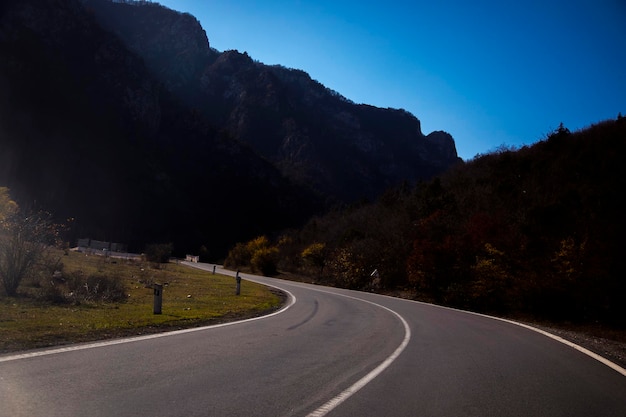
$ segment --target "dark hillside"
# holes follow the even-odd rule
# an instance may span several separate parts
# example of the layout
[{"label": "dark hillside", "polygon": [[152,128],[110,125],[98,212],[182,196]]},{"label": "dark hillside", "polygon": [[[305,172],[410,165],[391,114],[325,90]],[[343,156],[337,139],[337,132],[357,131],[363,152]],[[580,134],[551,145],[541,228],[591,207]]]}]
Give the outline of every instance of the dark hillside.
[{"label": "dark hillside", "polygon": [[12,195],[23,209],[43,209],[53,212],[58,219],[75,218],[73,237],[86,237],[130,243],[133,249],[140,250],[149,242],[173,242],[177,252],[195,251],[204,243],[216,257],[222,255],[232,242],[254,234],[299,223],[317,209],[311,195],[290,185],[275,168],[224,132],[212,127],[199,115],[180,103],[149,72],[143,62],[112,34],[102,29],[80,1],[33,1],[4,2],[0,25],[0,183],[9,187]]},{"label": "dark hillside", "polygon": [[[291,243],[283,247],[284,268],[312,273],[321,281],[354,288],[409,292],[419,299],[491,313],[532,315],[536,317],[590,323],[597,322],[626,327],[626,269],[623,259],[623,238],[626,234],[623,193],[626,188],[626,164],[622,161],[626,151],[626,119],[618,118],[572,133],[562,127],[537,144],[517,150],[503,149],[460,165],[438,178],[414,188],[402,188],[386,193],[374,204],[358,206],[312,220],[305,228],[282,239]],[[378,269],[380,276],[370,274]]]},{"label": "dark hillside", "polygon": [[146,242],[173,242],[177,254],[196,250],[204,244],[216,258],[238,240],[300,224],[327,201],[350,201],[365,197],[374,198],[390,186],[432,177],[458,161],[452,137],[442,131],[423,136],[418,119],[403,110],[382,109],[353,103],[311,79],[305,72],[262,64],[237,51],[219,52],[210,48],[206,34],[194,17],[148,2],[92,0],[8,0],[1,4],[0,34],[0,185],[8,186],[23,210],[49,210],[60,220],[74,218],[71,239],[82,237],[129,243],[132,249],[141,250]]},{"label": "dark hillside", "polygon": [[[440,131],[425,137],[418,119],[406,111],[355,104],[314,80],[304,71],[265,65],[238,51],[219,52],[210,48],[207,35],[196,19],[189,15],[176,12],[150,2],[112,2],[108,0],[84,0],[87,7],[104,27],[116,34],[133,51],[144,59],[146,65],[166,89],[188,106],[195,109],[214,125],[232,132],[235,138],[244,142],[280,169],[284,175],[297,183],[317,191],[338,201],[348,202],[364,198],[375,198],[387,188],[408,181],[413,183],[441,173],[458,161],[454,141],[449,134]],[[205,28],[210,35],[211,28]]]},{"label": "dark hillside", "polygon": [[[468,291],[474,291],[477,304],[487,308],[528,310],[550,316],[583,320],[596,319],[624,322],[624,264],[620,261],[622,248],[621,237],[626,232],[623,214],[623,193],[626,183],[626,169],[622,160],[626,146],[626,119],[601,123],[579,132],[572,133],[562,127],[543,141],[515,152],[507,150],[480,158],[444,178],[448,193],[462,214],[444,209],[460,229],[455,239],[457,250],[468,257],[456,256],[457,267],[471,268],[472,274],[459,276],[455,283]],[[422,252],[418,244],[414,256]],[[417,274],[413,276],[419,284],[421,278]]]}]

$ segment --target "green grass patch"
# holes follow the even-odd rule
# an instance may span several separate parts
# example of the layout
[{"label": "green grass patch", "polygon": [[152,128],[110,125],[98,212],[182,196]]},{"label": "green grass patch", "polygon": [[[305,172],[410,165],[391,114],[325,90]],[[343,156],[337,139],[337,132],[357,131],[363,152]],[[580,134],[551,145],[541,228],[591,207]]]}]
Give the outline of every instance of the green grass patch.
[{"label": "green grass patch", "polygon": [[[170,263],[157,267],[144,262],[118,260],[71,252],[68,256],[59,252],[59,258],[63,264],[62,272],[65,277],[79,272],[87,276],[92,275],[120,280],[124,287],[125,297],[122,301],[114,302],[91,301],[83,299],[76,301],[70,296],[62,294],[64,302],[44,301],[36,295],[52,289],[60,294],[65,288],[62,279],[56,282],[49,276],[49,282],[32,281],[21,286],[18,297],[0,297],[0,352],[5,352],[110,338],[158,332],[222,322],[235,319],[257,316],[279,308],[282,304],[283,296],[270,288],[251,282],[242,282],[240,296],[235,295],[235,278]],[[162,315],[153,315],[153,304],[154,296],[152,286],[155,282],[163,285]]]}]

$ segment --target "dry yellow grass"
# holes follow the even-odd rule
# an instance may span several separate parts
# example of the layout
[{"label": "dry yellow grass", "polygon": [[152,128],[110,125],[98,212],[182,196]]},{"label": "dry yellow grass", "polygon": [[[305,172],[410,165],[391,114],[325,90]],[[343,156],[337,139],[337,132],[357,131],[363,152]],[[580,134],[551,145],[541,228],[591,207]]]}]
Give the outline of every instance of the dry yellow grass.
[{"label": "dry yellow grass", "polygon": [[[281,295],[266,287],[250,282],[243,282],[240,296],[235,296],[235,279],[230,277],[169,263],[156,268],[147,263],[108,259],[99,256],[71,253],[66,256],[59,253],[59,257],[64,264],[63,273],[81,270],[87,274],[95,273],[119,277],[125,284],[127,296],[124,301],[115,303],[85,302],[78,304],[57,304],[39,301],[24,295],[14,298],[0,297],[0,352],[5,352],[77,342],[148,333],[194,326],[259,315],[278,308],[282,302]],[[154,282],[164,284],[162,308],[162,315],[153,314],[153,290],[150,285]],[[26,294],[41,290],[24,285],[20,292]]]}]

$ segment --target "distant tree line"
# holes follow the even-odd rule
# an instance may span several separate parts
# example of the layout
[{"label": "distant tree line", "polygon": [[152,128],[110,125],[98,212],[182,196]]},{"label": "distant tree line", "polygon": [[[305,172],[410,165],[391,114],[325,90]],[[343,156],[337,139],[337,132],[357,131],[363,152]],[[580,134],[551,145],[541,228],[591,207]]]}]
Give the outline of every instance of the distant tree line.
[{"label": "distant tree line", "polygon": [[[626,119],[618,118],[572,133],[563,125],[533,146],[514,149],[504,147],[461,164],[441,177],[412,186],[406,185],[389,191],[375,202],[352,205],[311,219],[303,229],[284,232],[271,247],[275,250],[276,269],[306,275],[321,283],[356,289],[408,293],[417,299],[489,313],[533,315],[538,318],[584,322],[601,322],[620,327],[626,326],[626,278],[623,249],[625,230],[623,195],[626,185],[626,166],[623,161],[626,149]],[[230,253],[227,263],[235,258],[242,247],[237,247]]]}]

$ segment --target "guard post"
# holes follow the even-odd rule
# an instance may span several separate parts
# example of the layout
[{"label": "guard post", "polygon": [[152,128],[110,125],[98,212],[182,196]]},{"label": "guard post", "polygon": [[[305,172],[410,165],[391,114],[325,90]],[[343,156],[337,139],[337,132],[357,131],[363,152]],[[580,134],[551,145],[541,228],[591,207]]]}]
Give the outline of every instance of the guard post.
[{"label": "guard post", "polygon": [[241,282],[241,278],[239,275],[239,271],[237,271],[236,276],[236,295],[240,295]]},{"label": "guard post", "polygon": [[154,291],[154,295],[153,314],[161,314],[162,312],[162,297],[163,285],[161,284],[157,283],[153,284]]}]

